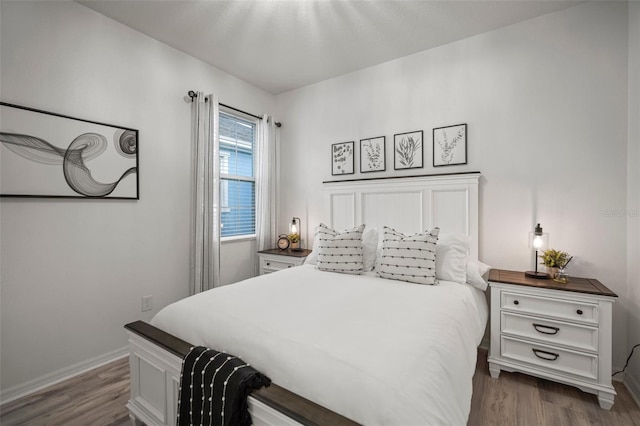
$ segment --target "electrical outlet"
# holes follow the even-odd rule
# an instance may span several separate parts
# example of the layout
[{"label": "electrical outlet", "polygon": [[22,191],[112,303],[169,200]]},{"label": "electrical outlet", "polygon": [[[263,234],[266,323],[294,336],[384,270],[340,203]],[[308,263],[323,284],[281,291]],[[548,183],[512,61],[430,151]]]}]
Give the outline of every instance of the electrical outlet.
[{"label": "electrical outlet", "polygon": [[149,311],[153,309],[153,298],[152,294],[147,296],[143,296],[142,299],[142,312]]}]

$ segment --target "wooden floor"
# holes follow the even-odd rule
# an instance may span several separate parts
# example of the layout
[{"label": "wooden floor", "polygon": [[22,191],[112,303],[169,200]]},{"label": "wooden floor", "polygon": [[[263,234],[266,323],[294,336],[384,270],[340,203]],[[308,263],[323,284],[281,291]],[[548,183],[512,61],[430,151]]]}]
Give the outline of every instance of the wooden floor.
[{"label": "wooden floor", "polygon": [[596,395],[583,392],[576,388],[518,373],[501,372],[498,379],[491,378],[488,370],[487,351],[479,349],[475,375],[473,379],[473,391],[471,412],[468,423],[469,426],[482,426],[486,425],[497,426],[535,426],[539,425],[564,426],[600,425],[605,426],[640,426],[640,409],[632,398],[626,387],[621,382],[614,382],[614,387],[617,393],[614,405],[610,411],[600,409]]},{"label": "wooden floor", "polygon": [[[614,385],[618,393],[612,411],[600,410],[596,397],[574,388],[521,374],[502,372],[498,381],[489,376],[486,351],[479,350],[476,371],[473,380],[474,389],[468,426],[564,426],[598,425],[607,426],[640,426],[640,410],[624,386],[616,381]],[[24,398],[12,402],[0,407],[0,426],[22,425],[99,426],[104,425],[123,426],[128,424],[128,413],[125,406],[129,396],[129,376],[128,357],[117,361]]]},{"label": "wooden floor", "polygon": [[129,384],[129,369],[128,356],[121,359],[45,389],[31,395],[6,404],[0,407],[0,426],[28,425],[75,426],[105,426],[109,425],[118,426],[130,425],[128,411],[125,406],[129,398],[130,389]]}]

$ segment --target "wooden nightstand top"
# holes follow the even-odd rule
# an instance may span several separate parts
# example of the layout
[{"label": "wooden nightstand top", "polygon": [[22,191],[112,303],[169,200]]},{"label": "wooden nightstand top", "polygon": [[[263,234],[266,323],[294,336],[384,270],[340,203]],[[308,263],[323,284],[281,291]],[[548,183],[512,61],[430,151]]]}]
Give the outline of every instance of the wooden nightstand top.
[{"label": "wooden nightstand top", "polygon": [[558,283],[550,279],[537,279],[526,277],[524,272],[492,269],[489,276],[489,281],[500,283],[520,285],[548,289],[552,289],[599,295],[604,296],[616,297],[618,296],[596,279],[574,277],[572,276],[569,277],[569,282],[565,284]]},{"label": "wooden nightstand top", "polygon": [[276,248],[272,248],[274,249],[270,249],[259,251],[258,253],[277,255],[289,256],[293,257],[297,257],[299,258],[308,256],[312,251],[307,249],[304,249],[300,251],[293,251],[289,249],[283,250]]}]

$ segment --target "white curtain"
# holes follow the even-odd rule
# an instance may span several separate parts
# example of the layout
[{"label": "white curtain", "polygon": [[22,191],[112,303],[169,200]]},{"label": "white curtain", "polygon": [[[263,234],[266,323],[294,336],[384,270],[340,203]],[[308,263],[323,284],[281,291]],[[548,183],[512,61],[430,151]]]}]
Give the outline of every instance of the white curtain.
[{"label": "white curtain", "polygon": [[192,133],[193,167],[192,200],[193,204],[192,215],[192,239],[190,293],[195,294],[220,285],[220,180],[219,157],[219,107],[217,95],[205,95],[199,91],[192,104]]},{"label": "white curtain", "polygon": [[273,117],[264,115],[262,120],[257,123],[256,156],[256,228],[257,250],[264,250],[275,246],[277,225],[276,221],[277,187],[276,175],[277,171],[277,152],[276,129]]}]

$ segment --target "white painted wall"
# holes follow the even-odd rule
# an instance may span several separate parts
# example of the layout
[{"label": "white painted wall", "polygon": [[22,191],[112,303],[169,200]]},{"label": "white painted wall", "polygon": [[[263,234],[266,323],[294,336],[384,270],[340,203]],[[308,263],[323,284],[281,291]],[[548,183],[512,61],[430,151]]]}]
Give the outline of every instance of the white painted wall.
[{"label": "white painted wall", "polygon": [[[182,100],[189,89],[218,93],[222,102],[259,114],[275,110],[275,98],[271,95],[74,2],[0,2],[1,101],[140,129],[140,201],[44,200],[2,199],[0,204],[1,270],[0,304],[1,384],[2,393],[124,347],[126,342],[123,324],[138,319],[148,320],[159,308],[188,295],[190,203],[190,106]],[[255,242],[223,245],[223,280],[229,283],[254,274]],[[141,296],[154,295],[154,311],[141,313]]]},{"label": "white painted wall", "polygon": [[[628,323],[628,352],[636,344],[640,344],[640,2],[629,2],[629,15],[628,81],[628,166],[627,170],[628,180],[628,205],[627,210],[628,234],[627,275],[629,314]],[[640,401],[640,348],[637,348],[626,373],[626,381]]]},{"label": "white painted wall", "polygon": [[[550,235],[550,245],[575,255],[569,271],[571,275],[596,277],[620,295],[627,295],[627,219],[607,213],[627,209],[627,4],[596,2],[584,4],[339,77],[278,96],[279,117],[287,124],[281,128],[282,155],[280,224],[293,215],[302,217],[309,246],[314,226],[323,220],[323,180],[331,180],[330,144],[354,140],[384,135],[387,139],[387,171],[377,176],[396,176],[404,173],[393,171],[393,134],[421,129],[425,130],[425,169],[404,171],[405,174],[470,171],[481,171],[480,242],[481,259],[497,268],[532,269],[533,257],[527,246],[527,235],[538,221]],[[468,166],[432,167],[431,128],[468,122]],[[627,299],[615,305],[614,324],[614,366],[621,364],[627,348],[627,313],[631,307]],[[376,174],[356,174],[350,177],[372,177]]]}]

